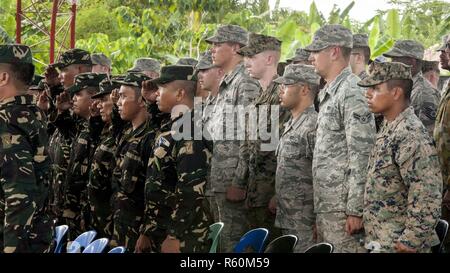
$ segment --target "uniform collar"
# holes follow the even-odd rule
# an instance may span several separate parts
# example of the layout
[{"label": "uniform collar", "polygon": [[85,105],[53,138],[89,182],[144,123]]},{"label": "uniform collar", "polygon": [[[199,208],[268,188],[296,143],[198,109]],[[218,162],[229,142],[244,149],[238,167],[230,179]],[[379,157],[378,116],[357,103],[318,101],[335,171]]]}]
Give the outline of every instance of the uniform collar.
[{"label": "uniform collar", "polygon": [[36,102],[35,98],[31,95],[20,95],[22,96],[17,96],[8,98],[0,102],[1,107],[2,106],[8,104],[14,103],[18,105],[26,105],[35,104]]},{"label": "uniform collar", "polygon": [[230,74],[226,75],[225,76],[222,82],[223,82],[227,85],[229,85],[234,79],[238,74],[244,71],[244,66],[243,62],[239,62],[231,72]]},{"label": "uniform collar", "polygon": [[394,119],[393,121],[389,122],[385,120],[385,123],[383,129],[383,135],[387,133],[388,134],[389,134],[396,129],[397,126],[404,120],[413,115],[415,115],[414,110],[412,107],[413,106],[409,106]]},{"label": "uniform collar", "polygon": [[294,130],[300,127],[306,119],[310,113],[315,112],[315,109],[313,104],[312,104],[303,111],[298,117],[294,119],[293,120],[292,116],[288,122],[288,125],[287,125],[284,133],[288,132],[289,130],[294,129]]}]

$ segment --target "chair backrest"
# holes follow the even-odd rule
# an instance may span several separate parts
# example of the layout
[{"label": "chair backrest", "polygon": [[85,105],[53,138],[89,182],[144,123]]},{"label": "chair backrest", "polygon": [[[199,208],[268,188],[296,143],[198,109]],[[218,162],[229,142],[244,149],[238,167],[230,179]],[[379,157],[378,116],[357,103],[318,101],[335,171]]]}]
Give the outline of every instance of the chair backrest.
[{"label": "chair backrest", "polygon": [[216,253],[219,240],[219,237],[224,225],[224,223],[222,222],[218,222],[209,226],[209,232],[208,239],[212,240],[212,242],[209,253]]},{"label": "chair backrest", "polygon": [[263,250],[264,244],[267,238],[268,234],[268,230],[264,228],[257,228],[247,232],[247,233],[243,235],[238,243],[235,247],[234,249],[234,253],[244,253],[248,247],[251,247],[255,253],[261,253]]},{"label": "chair backrest", "polygon": [[73,241],[68,245],[67,250],[66,252],[69,253],[81,253],[81,246],[78,242],[74,241]]},{"label": "chair backrest", "polygon": [[117,247],[116,247],[110,250],[108,253],[118,254],[119,253],[125,253],[126,249],[125,247],[119,246]]},{"label": "chair backrest", "polygon": [[329,243],[319,243],[317,244],[312,246],[308,248],[305,252],[306,253],[333,253],[334,249],[333,245]]},{"label": "chair backrest", "polygon": [[436,226],[435,230],[439,238],[440,242],[438,245],[432,247],[432,252],[435,253],[442,253],[444,248],[444,244],[448,231],[449,226],[448,222],[440,218]]},{"label": "chair backrest", "polygon": [[96,231],[92,230],[83,233],[77,237],[74,241],[75,242],[77,242],[80,246],[81,248],[85,248],[93,241],[97,234]]},{"label": "chair backrest", "polygon": [[109,241],[107,238],[101,238],[94,241],[87,246],[82,253],[102,253],[106,246],[108,245]]},{"label": "chair backrest", "polygon": [[68,226],[66,225],[60,225],[55,228],[55,234],[54,239],[56,243],[56,247],[55,248],[54,253],[61,253],[62,248],[63,244],[62,240],[66,234],[68,230]]},{"label": "chair backrest", "polygon": [[265,249],[264,253],[293,253],[298,241],[298,237],[295,235],[284,235],[275,239],[267,245],[266,249]]}]

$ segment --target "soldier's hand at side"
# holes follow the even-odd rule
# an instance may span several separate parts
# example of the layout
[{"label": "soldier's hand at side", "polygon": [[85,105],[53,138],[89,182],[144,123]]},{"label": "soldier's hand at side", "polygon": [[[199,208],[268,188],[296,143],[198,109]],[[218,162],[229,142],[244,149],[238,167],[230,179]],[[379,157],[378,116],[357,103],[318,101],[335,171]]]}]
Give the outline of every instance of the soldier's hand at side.
[{"label": "soldier's hand at side", "polygon": [[118,104],[117,103],[119,99],[119,94],[118,89],[115,89],[111,92],[110,97],[111,99],[114,104]]},{"label": "soldier's hand at side", "polygon": [[153,247],[153,243],[152,241],[149,237],[142,234],[141,234],[138,239],[136,243],[135,249],[135,253],[139,253],[150,252]]},{"label": "soldier's hand at side", "polygon": [[416,253],[416,250],[409,247],[399,242],[397,242],[394,247],[394,248],[397,252],[398,253]]},{"label": "soldier's hand at side", "polygon": [[268,207],[269,211],[273,214],[276,214],[277,206],[277,201],[276,196],[273,196],[269,202]]},{"label": "soldier's hand at side", "polygon": [[60,113],[71,108],[72,104],[71,99],[67,91],[63,91],[61,94],[56,97],[56,108],[58,109],[58,113]]},{"label": "soldier's hand at side", "polygon": [[362,217],[351,216],[351,215],[347,217],[346,226],[345,224],[345,229],[348,235],[351,235],[359,232],[362,228],[363,227],[362,222]]},{"label": "soldier's hand at side", "polygon": [[37,106],[42,110],[47,112],[50,107],[49,101],[49,97],[47,91],[47,90],[42,91],[44,92],[39,93],[37,102]]},{"label": "soldier's hand at side", "polygon": [[231,186],[227,188],[226,197],[226,199],[232,202],[237,202],[242,201],[245,199],[246,195],[246,190],[233,186]]},{"label": "soldier's hand at side", "polygon": [[161,253],[180,253],[180,242],[178,239],[174,238],[173,238],[168,235],[162,244],[161,249]]},{"label": "soldier's hand at side", "polygon": [[55,67],[51,66],[46,67],[44,74],[45,80],[45,81],[49,87],[53,87],[59,84],[60,84],[59,74]]},{"label": "soldier's hand at side", "polygon": [[89,108],[90,110],[91,117],[95,117],[100,115],[100,108],[99,110],[98,105],[100,101],[98,100],[94,100]]}]

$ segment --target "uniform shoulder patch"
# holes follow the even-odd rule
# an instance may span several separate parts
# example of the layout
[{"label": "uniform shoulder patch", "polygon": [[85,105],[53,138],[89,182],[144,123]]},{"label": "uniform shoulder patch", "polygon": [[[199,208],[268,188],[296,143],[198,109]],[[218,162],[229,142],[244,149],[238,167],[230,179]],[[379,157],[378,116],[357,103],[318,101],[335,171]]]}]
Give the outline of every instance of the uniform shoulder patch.
[{"label": "uniform shoulder patch", "polygon": [[370,122],[372,119],[372,113],[368,112],[366,113],[361,114],[355,113],[353,113],[353,117],[357,120],[362,124],[366,124]]}]

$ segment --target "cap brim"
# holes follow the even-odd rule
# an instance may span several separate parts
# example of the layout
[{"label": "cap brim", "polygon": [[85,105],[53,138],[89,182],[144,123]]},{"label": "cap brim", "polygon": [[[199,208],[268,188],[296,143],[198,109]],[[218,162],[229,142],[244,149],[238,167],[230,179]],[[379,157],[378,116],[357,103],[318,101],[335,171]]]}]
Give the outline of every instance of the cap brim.
[{"label": "cap brim", "polygon": [[444,44],[443,46],[442,46],[435,50],[438,52],[445,51],[446,47]]},{"label": "cap brim", "polygon": [[149,81],[157,85],[160,85],[169,83],[176,80],[170,77],[158,77],[160,78],[156,78]]},{"label": "cap brim", "polygon": [[275,79],[274,82],[279,84],[290,85],[294,84],[299,82],[300,81],[296,81],[292,79],[284,77],[279,77]]},{"label": "cap brim", "polygon": [[372,78],[370,76],[358,82],[357,85],[361,87],[372,87],[379,84],[383,83],[385,81],[376,80]]},{"label": "cap brim", "polygon": [[242,46],[246,46],[246,44],[242,43],[242,42],[230,40],[224,39],[220,39],[220,38],[216,36],[212,36],[212,37],[205,39],[205,43],[206,42],[210,44],[215,43],[225,43],[227,42],[232,43],[236,43],[241,45]]},{"label": "cap brim", "polygon": [[311,43],[311,44],[305,47],[304,50],[308,52],[317,52],[322,50],[328,47],[329,46],[321,46],[316,43]]},{"label": "cap brim", "polygon": [[122,85],[136,87],[141,87],[141,86],[131,82],[119,81],[114,81],[112,82],[120,85]]},{"label": "cap brim", "polygon": [[242,47],[238,52],[238,54],[242,55],[243,56],[253,56],[259,53],[255,51],[257,50],[255,50],[249,47],[245,46],[246,47]]},{"label": "cap brim", "polygon": [[91,97],[93,99],[101,98],[102,97],[106,95],[108,95],[112,93],[112,91],[107,91],[105,92],[101,92],[96,94]]},{"label": "cap brim", "polygon": [[73,85],[67,89],[67,92],[71,95],[73,95],[81,91],[84,87],[79,86],[75,85]]}]

